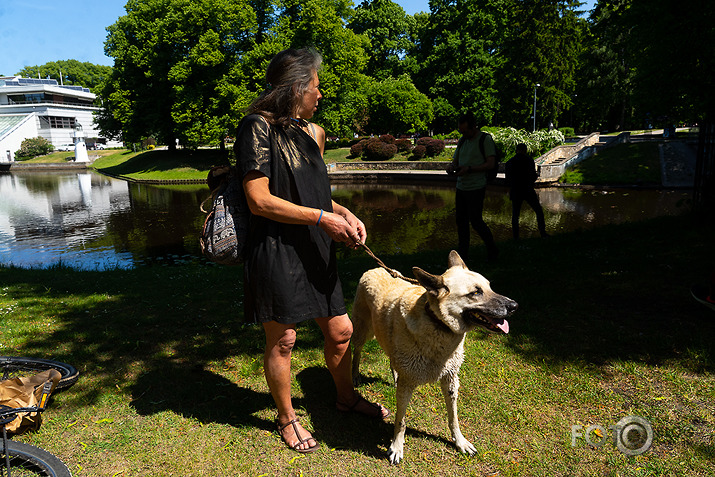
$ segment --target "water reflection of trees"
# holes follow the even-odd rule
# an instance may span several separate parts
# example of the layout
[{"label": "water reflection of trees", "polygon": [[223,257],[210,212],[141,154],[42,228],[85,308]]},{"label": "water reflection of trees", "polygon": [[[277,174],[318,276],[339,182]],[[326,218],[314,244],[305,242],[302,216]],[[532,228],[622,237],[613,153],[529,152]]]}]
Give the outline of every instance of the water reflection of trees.
[{"label": "water reflection of trees", "polygon": [[[0,245],[17,261],[20,246],[29,262],[46,265],[66,260],[70,252],[73,261],[91,267],[96,263],[119,260],[128,264],[157,260],[193,259],[199,256],[197,237],[205,216],[198,207],[208,194],[206,186],[155,186],[132,184],[98,175],[74,172],[53,174],[13,174],[0,176]],[[368,231],[368,245],[378,254],[405,254],[431,249],[446,249],[457,246],[456,227],[454,221],[454,186],[405,186],[366,184],[333,186],[333,199],[354,211],[365,223]],[[538,190],[550,233],[558,233],[679,213],[689,209],[691,198],[690,191],[636,190],[590,190],[550,188]],[[511,204],[505,188],[489,187],[486,198],[484,216],[498,241],[511,239]],[[521,228],[524,238],[537,235],[535,215],[525,204],[522,210]],[[473,245],[481,243],[474,234]]]},{"label": "water reflection of trees", "polygon": [[111,214],[107,226],[108,234],[117,251],[127,251],[138,261],[159,257],[186,257],[199,255],[198,234],[203,222],[204,216],[199,209],[201,201],[208,195],[208,189],[198,191],[194,188],[170,187],[159,187],[140,184],[130,184],[128,194],[129,207],[118,210]]}]

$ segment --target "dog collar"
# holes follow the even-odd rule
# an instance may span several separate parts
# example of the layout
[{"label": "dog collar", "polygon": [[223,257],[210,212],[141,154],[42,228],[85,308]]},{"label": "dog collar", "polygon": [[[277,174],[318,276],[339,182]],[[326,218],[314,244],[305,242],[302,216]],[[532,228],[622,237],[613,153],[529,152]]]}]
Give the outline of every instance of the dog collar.
[{"label": "dog collar", "polygon": [[430,306],[429,301],[425,301],[425,311],[427,315],[438,328],[441,328],[447,331],[451,331],[447,325],[437,317],[437,316],[433,311]]}]

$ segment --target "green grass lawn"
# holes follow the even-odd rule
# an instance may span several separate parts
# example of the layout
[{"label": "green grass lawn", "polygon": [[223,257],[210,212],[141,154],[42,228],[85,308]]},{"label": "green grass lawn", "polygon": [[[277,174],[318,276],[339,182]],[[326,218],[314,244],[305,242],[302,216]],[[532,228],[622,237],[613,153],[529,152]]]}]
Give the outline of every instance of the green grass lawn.
[{"label": "green grass lawn", "polygon": [[103,173],[139,180],[163,180],[190,179],[205,180],[208,172],[212,166],[226,164],[228,163],[227,153],[222,153],[217,149],[200,149],[196,151],[181,150],[177,151],[157,150],[134,153],[124,150],[96,160],[93,165],[96,170]]},{"label": "green grass lawn", "polygon": [[[74,151],[56,151],[49,154],[35,157],[31,159],[23,161],[17,161],[20,163],[62,163],[69,162],[74,160]],[[90,157],[102,157],[116,153],[116,150],[99,150],[95,151],[87,151]]]},{"label": "green grass lawn", "polygon": [[64,163],[69,161],[74,158],[74,151],[64,151],[60,152],[58,151],[46,155],[34,157],[34,158],[23,161],[20,163]]},{"label": "green grass lawn", "polygon": [[[689,286],[710,277],[715,229],[697,226],[690,215],[601,228],[539,239],[500,243],[500,262],[476,267],[490,280],[494,289],[520,302],[507,337],[472,332],[467,336],[459,403],[463,434],[478,448],[475,457],[460,456],[450,441],[442,395],[437,384],[418,388],[408,411],[405,461],[391,467],[385,457],[394,422],[380,423],[340,414],[334,409],[334,389],[322,357],[322,336],[314,324],[299,325],[293,364],[293,396],[302,421],[324,445],[318,452],[305,456],[287,450],[274,431],[275,410],[262,374],[263,334],[259,327],[242,325],[242,269],[199,263],[101,272],[0,268],[0,354],[55,358],[73,364],[83,373],[77,385],[53,398],[40,430],[17,438],[57,453],[76,476],[363,476],[460,475],[541,476],[711,476],[715,459],[715,314],[689,297]],[[612,425],[627,415],[639,415],[651,422],[655,436],[652,449],[637,457],[625,457],[609,441],[601,447],[571,446],[571,425]],[[374,341],[363,352],[361,393],[395,411],[395,394],[386,357]],[[432,250],[409,255],[384,256],[385,263],[405,272],[415,265],[434,273],[444,272],[448,250]],[[347,301],[351,303],[360,274],[376,265],[362,252],[352,252],[338,263]]]},{"label": "green grass lawn", "polygon": [[[227,164],[229,160],[233,164],[234,159],[229,159],[217,149],[201,149],[197,151],[183,151],[171,152],[164,150],[159,150],[134,153],[127,150],[120,150],[99,158],[93,163],[93,167],[99,172],[139,180],[205,179],[210,168],[215,165]],[[350,153],[349,148],[325,150],[324,159],[326,163],[345,162],[357,162],[363,160],[358,158],[348,158]],[[424,160],[450,160],[452,151],[448,149],[436,158],[430,158]],[[406,156],[398,155],[391,160],[407,160]]]},{"label": "green grass lawn", "polygon": [[605,150],[590,158],[568,169],[560,178],[560,182],[579,184],[602,185],[637,184],[661,184],[661,172],[658,145],[654,143],[635,143],[633,144],[621,144]]}]

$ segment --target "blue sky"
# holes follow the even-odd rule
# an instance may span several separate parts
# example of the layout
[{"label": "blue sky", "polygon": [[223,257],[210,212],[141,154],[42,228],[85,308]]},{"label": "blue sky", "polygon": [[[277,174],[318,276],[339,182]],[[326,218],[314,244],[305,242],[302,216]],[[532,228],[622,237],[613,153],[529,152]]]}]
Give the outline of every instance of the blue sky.
[{"label": "blue sky", "polygon": [[[106,36],[106,27],[114,23],[118,17],[124,14],[125,0],[0,0],[0,75],[14,75],[26,66],[41,65],[51,61],[74,59],[84,62],[107,65],[113,65],[113,60],[104,55],[103,47]],[[429,0],[396,0],[408,14],[429,10]],[[594,4],[596,0],[587,0],[587,9]],[[356,5],[362,0],[353,0]]]}]

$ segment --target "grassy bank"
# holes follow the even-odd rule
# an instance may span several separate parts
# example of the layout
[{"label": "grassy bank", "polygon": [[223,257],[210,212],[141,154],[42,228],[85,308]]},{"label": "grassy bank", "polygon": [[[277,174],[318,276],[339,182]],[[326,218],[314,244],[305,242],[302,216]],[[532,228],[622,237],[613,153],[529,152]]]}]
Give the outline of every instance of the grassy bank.
[{"label": "grassy bank", "polygon": [[112,175],[125,177],[138,180],[169,180],[184,179],[205,180],[210,167],[228,163],[227,154],[215,149],[203,149],[195,151],[181,150],[177,151],[157,150],[135,153],[124,151],[98,159],[94,162],[93,166],[97,171]]},{"label": "grassy bank", "polygon": [[[124,150],[99,158],[93,163],[93,167],[100,172],[129,178],[137,180],[150,180],[205,179],[208,172],[212,166],[235,162],[217,149],[204,149],[196,151],[182,151],[171,152],[163,150],[148,151],[140,153],[134,153]],[[360,161],[362,159],[348,158],[350,152],[349,147],[325,151],[325,163]],[[451,149],[439,156],[436,160],[449,160]],[[399,155],[392,160],[407,160],[405,156]]]},{"label": "grassy bank", "polygon": [[654,143],[636,143],[632,144],[621,144],[605,150],[567,170],[560,178],[560,182],[577,184],[600,185],[628,185],[632,184],[651,185],[659,185],[661,181],[661,172],[658,145]]},{"label": "grassy bank", "polygon": [[[294,361],[294,394],[300,417],[324,445],[317,453],[303,457],[286,449],[272,429],[275,411],[261,371],[263,335],[258,327],[241,325],[241,270],[197,263],[173,267],[158,266],[103,272],[79,272],[65,269],[27,270],[0,268],[0,354],[55,358],[76,365],[83,374],[78,384],[53,398],[40,431],[17,438],[46,448],[64,459],[75,476],[263,475],[270,476],[376,475],[381,476],[436,475],[502,476],[615,475],[711,475],[715,456],[715,315],[688,296],[689,284],[707,279],[713,269],[711,245],[715,240],[715,230],[694,226],[690,217],[661,219],[503,245],[499,263],[479,267],[496,289],[520,302],[507,337],[486,336],[474,331],[467,338],[459,405],[463,432],[479,450],[473,458],[459,455],[450,443],[441,393],[437,385],[424,386],[415,393],[408,414],[406,460],[397,467],[390,466],[384,456],[392,431],[392,423],[375,423],[340,414],[334,409],[334,390],[322,360],[321,334],[315,325],[301,325]],[[629,414],[649,419],[654,431],[654,446],[642,456],[627,458],[608,442],[603,447],[571,446],[571,426],[599,424],[607,428]],[[395,411],[395,395],[386,358],[374,341],[364,352],[362,393]],[[444,271],[447,249],[409,255],[381,257],[390,265],[407,272],[414,264],[436,273]],[[346,299],[350,302],[360,275],[375,263],[357,251],[339,263]],[[483,251],[474,249],[472,257],[482,257]]]}]

